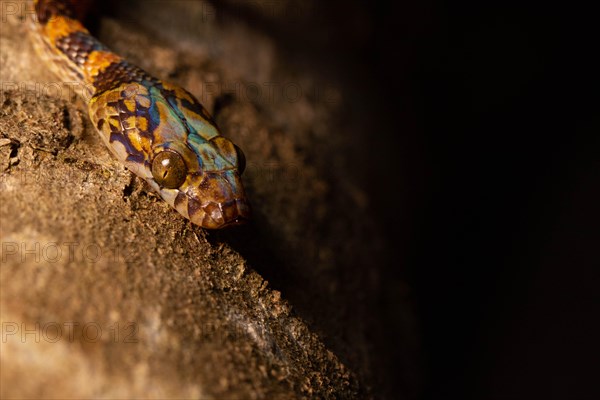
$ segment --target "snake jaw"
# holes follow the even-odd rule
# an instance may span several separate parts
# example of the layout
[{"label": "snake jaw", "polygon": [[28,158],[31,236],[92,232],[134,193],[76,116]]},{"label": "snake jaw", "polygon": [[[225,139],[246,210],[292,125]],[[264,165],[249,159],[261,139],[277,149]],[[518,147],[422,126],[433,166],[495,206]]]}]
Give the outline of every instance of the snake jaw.
[{"label": "snake jaw", "polygon": [[205,228],[212,229],[217,229],[232,225],[241,224],[250,218],[250,207],[247,201],[237,173],[232,171],[223,171],[219,174],[208,177],[197,187],[191,193],[198,193],[197,199],[203,199],[199,208],[188,205],[189,218],[192,222]]},{"label": "snake jaw", "polygon": [[250,218],[251,210],[246,198],[238,173],[234,170],[226,170],[205,174],[200,177],[194,177],[183,187],[174,191],[166,189],[159,190],[163,199],[169,203],[182,215],[187,218],[193,223],[207,229],[218,229],[234,225],[242,224]]},{"label": "snake jaw", "polygon": [[212,229],[218,229],[234,225],[244,224],[249,218],[249,208],[247,203],[240,199],[222,203],[214,203],[212,202],[204,206],[202,209],[204,216],[201,212],[197,216],[202,218],[195,218],[196,215],[191,216],[193,222],[205,228]]}]

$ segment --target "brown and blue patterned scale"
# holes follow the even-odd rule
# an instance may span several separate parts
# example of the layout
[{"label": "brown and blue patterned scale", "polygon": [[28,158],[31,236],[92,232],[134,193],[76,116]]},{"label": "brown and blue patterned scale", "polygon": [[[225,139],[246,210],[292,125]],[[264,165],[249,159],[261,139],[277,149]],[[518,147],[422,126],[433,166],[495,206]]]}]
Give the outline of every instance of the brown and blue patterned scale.
[{"label": "brown and blue patterned scale", "polygon": [[249,218],[250,210],[240,178],[245,166],[244,156],[240,149],[221,135],[214,122],[202,105],[186,90],[153,77],[138,67],[131,64],[112,52],[89,33],[77,18],[77,1],[61,0],[36,0],[34,4],[37,17],[32,23],[32,35],[36,49],[52,70],[63,80],[81,83],[86,89],[90,118],[106,144],[117,158],[129,169],[142,178],[182,215],[203,228],[217,228],[240,223]]}]

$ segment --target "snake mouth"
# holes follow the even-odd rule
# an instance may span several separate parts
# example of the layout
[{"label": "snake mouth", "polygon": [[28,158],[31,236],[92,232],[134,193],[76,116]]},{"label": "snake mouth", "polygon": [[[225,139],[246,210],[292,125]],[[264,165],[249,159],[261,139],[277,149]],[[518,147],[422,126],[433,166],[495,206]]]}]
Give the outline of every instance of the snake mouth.
[{"label": "snake mouth", "polygon": [[210,229],[219,229],[231,226],[243,224],[250,218],[250,209],[249,205],[245,200],[239,199],[236,199],[221,203],[211,202],[202,207],[204,214],[200,223],[199,223],[202,227]]},{"label": "snake mouth", "polygon": [[194,224],[206,229],[218,229],[243,223],[251,218],[251,209],[236,171],[232,170],[205,173],[197,180],[189,182],[186,188],[179,191],[173,202],[175,209]]}]

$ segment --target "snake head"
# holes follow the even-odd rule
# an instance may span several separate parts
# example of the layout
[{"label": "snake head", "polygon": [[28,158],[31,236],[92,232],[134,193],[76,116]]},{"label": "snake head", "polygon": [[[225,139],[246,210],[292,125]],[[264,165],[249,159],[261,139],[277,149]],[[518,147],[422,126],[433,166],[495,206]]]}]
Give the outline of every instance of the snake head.
[{"label": "snake head", "polygon": [[216,229],[245,222],[250,216],[250,208],[246,198],[240,176],[246,166],[243,152],[229,140],[221,136],[216,136],[208,141],[200,140],[191,136],[188,141],[188,145],[183,145],[179,142],[168,142],[156,147],[151,169],[152,177],[151,185],[158,186],[157,192],[182,215],[203,228]]},{"label": "snake head", "polygon": [[250,218],[250,209],[241,180],[241,175],[245,167],[245,159],[241,150],[229,140],[221,135],[207,112],[191,94],[181,88],[161,82],[129,83],[94,95],[89,106],[91,118],[105,142],[120,161],[130,170],[143,179],[182,215],[203,228],[216,229],[241,223]]}]

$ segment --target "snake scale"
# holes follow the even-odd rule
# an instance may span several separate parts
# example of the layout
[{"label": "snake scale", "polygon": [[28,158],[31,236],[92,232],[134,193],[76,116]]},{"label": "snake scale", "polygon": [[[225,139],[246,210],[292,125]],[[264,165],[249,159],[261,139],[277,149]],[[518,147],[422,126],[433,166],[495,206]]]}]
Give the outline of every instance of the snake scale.
[{"label": "snake scale", "polygon": [[207,229],[215,229],[244,222],[250,217],[250,207],[240,178],[246,163],[241,149],[222,136],[210,115],[194,96],[182,88],[158,79],[114,53],[89,33],[77,17],[77,0],[34,0],[35,16],[32,20],[30,30],[35,48],[50,70],[65,82],[76,82],[86,88],[89,117],[106,145],[123,165],[145,181],[169,204],[193,223]]}]

